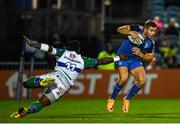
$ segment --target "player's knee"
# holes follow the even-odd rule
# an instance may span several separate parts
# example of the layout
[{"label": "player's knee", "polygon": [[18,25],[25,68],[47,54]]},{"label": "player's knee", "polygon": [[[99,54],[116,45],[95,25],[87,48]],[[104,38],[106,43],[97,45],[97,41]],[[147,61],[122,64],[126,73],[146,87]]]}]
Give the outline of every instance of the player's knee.
[{"label": "player's knee", "polygon": [[50,105],[51,103],[50,99],[45,95],[41,96],[41,98],[39,100],[43,107],[46,106]]},{"label": "player's knee", "polygon": [[128,77],[126,76],[122,76],[119,80],[119,81],[120,84],[124,84],[128,79]]},{"label": "player's knee", "polygon": [[137,80],[138,83],[141,87],[144,86],[145,82],[146,84],[146,78],[144,77],[140,78]]}]

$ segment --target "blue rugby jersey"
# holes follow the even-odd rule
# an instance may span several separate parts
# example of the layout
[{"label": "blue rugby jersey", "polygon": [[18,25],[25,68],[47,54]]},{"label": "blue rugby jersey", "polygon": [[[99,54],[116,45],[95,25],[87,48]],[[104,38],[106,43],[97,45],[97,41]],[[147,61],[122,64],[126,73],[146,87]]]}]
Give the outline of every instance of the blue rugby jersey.
[{"label": "blue rugby jersey", "polygon": [[[139,56],[133,54],[132,48],[135,47],[136,47],[140,48],[141,52],[146,53],[150,53],[155,51],[155,46],[154,41],[150,40],[152,39],[146,38],[144,41],[141,45],[136,45],[131,42],[127,36],[125,39],[123,39],[122,43],[117,51],[117,55],[124,54],[130,59],[142,60],[141,59]],[[136,24],[132,24],[131,26],[130,24],[130,28],[132,31],[136,31],[142,34],[143,32],[143,26]]]}]

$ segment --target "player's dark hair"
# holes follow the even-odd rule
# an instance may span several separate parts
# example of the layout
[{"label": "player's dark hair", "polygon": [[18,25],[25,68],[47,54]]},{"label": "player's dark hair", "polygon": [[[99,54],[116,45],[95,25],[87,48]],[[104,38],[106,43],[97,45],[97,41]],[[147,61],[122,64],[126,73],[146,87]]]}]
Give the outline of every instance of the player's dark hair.
[{"label": "player's dark hair", "polygon": [[78,54],[80,51],[80,41],[76,40],[72,40],[68,42],[68,49],[71,51],[76,51]]},{"label": "player's dark hair", "polygon": [[145,22],[144,28],[155,27],[157,27],[156,23],[152,20],[149,20]]}]

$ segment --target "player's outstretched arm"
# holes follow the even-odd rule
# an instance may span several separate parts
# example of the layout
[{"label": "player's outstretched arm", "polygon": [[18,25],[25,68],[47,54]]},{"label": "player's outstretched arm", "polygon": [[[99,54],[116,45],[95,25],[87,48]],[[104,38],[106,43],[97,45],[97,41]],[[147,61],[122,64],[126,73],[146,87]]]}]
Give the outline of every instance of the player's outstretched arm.
[{"label": "player's outstretched arm", "polygon": [[119,61],[120,59],[120,57],[118,56],[114,57],[115,58],[111,57],[105,57],[100,59],[94,58],[82,57],[84,61],[84,64],[85,68],[91,68],[97,65],[100,65],[109,64],[113,62]]},{"label": "player's outstretched arm", "polygon": [[56,49],[54,47],[47,45],[49,44],[41,43],[36,43],[31,41],[27,36],[23,35],[23,37],[27,44],[31,47],[33,47],[41,50],[49,53],[53,55],[57,54],[56,53]]},{"label": "player's outstretched arm", "polygon": [[107,57],[99,59],[97,59],[97,65],[102,65],[107,64],[118,61],[121,59],[119,58],[121,57],[117,56],[113,58],[111,57]]}]

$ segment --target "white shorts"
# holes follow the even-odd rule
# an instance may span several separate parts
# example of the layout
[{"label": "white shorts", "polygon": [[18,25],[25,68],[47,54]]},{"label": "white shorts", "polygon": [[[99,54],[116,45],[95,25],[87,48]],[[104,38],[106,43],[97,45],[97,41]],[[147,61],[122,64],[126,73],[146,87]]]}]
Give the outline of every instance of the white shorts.
[{"label": "white shorts", "polygon": [[47,94],[51,94],[51,95],[48,95],[48,97],[52,97],[52,96],[53,93],[54,98],[48,98],[52,101],[51,102],[55,101],[52,99],[56,98],[54,99],[57,100],[69,90],[71,85],[70,84],[62,72],[58,71],[53,71],[55,72],[48,73],[43,75],[37,76],[42,79],[47,78],[54,78],[55,80],[56,87],[55,87],[48,89],[49,90],[51,91],[47,92],[47,88],[45,89],[44,94],[47,96]]}]

